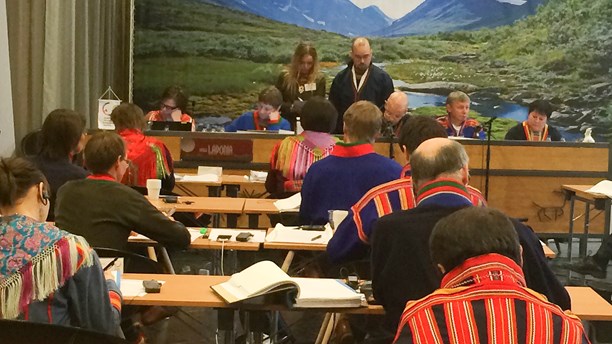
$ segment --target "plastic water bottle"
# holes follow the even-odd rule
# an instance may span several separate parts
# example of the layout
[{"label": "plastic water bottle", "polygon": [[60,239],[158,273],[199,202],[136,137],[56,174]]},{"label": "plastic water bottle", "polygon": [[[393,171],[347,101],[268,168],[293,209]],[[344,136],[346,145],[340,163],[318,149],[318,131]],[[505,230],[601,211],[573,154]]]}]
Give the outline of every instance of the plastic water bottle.
[{"label": "plastic water bottle", "polygon": [[295,133],[296,135],[302,133],[304,131],[301,124],[301,120],[300,117],[296,117],[296,122]]}]

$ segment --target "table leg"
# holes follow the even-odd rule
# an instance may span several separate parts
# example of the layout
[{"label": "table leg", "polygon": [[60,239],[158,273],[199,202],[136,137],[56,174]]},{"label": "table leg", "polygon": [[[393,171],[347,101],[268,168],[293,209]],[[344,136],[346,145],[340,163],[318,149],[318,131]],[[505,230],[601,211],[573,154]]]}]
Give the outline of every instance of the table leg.
[{"label": "table leg", "polygon": [[569,225],[568,246],[568,256],[570,263],[572,260],[572,250],[573,238],[574,218],[575,196],[574,192],[570,197],[570,206],[569,221]]},{"label": "table leg", "polygon": [[159,246],[160,255],[161,255],[162,262],[165,266],[169,274],[175,274],[175,272],[171,261],[167,251],[165,247],[163,246]]},{"label": "table leg", "polygon": [[229,197],[235,198],[238,197],[238,193],[240,190],[240,185],[235,185],[227,184],[225,185],[226,191],[226,196]]},{"label": "table leg", "polygon": [[238,215],[236,214],[227,214],[227,227],[230,228],[237,228]]},{"label": "table leg", "polygon": [[331,322],[330,320],[327,327],[323,338],[321,344],[328,344],[330,341],[333,330],[335,327],[339,319],[340,314],[338,313],[333,313],[332,315]]},{"label": "table leg", "polygon": [[213,228],[219,228],[220,226],[220,215],[217,213],[212,215],[212,222]]},{"label": "table leg", "polygon": [[218,329],[223,335],[223,342],[226,344],[235,344],[234,331],[234,309],[217,309],[217,313]]},{"label": "table leg", "polygon": [[284,272],[288,272],[295,254],[296,253],[292,250],[288,251],[286,256],[281,267],[281,268]]},{"label": "table leg", "polygon": [[580,239],[579,250],[579,257],[581,258],[586,257],[586,253],[588,241],[590,222],[590,204],[587,202],[585,202],[585,208],[584,229],[584,235],[582,235]]},{"label": "table leg", "polygon": [[211,197],[220,197],[221,195],[221,186],[213,186],[211,185],[207,187],[208,189],[208,196]]},{"label": "table leg", "polygon": [[315,344],[321,344],[322,341],[327,330],[327,328],[330,324],[331,317],[332,313],[326,313],[323,321],[316,339]]},{"label": "table leg", "polygon": [[249,229],[256,229],[260,227],[258,227],[259,219],[259,214],[248,214],[248,217]]}]

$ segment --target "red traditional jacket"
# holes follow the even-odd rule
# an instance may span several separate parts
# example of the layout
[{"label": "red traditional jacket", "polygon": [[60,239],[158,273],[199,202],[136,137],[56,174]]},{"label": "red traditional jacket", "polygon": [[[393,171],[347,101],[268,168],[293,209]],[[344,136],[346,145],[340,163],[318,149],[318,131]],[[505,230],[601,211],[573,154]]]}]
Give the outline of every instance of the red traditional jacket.
[{"label": "red traditional jacket", "polygon": [[521,268],[509,258],[498,254],[487,254],[471,258],[445,275],[441,283],[441,288],[419,300],[408,302],[401,317],[394,343],[567,343],[589,343],[579,319],[568,312],[562,311],[558,306],[547,301],[544,296],[526,287],[525,279]]},{"label": "red traditional jacket", "polygon": [[127,158],[131,161],[129,170],[124,176],[122,183],[129,185],[146,186],[146,179],[164,179],[171,172],[172,161],[168,161],[166,152],[167,148],[162,142],[154,138],[145,136],[140,130],[134,129],[123,129],[119,133],[126,143],[127,149]]}]

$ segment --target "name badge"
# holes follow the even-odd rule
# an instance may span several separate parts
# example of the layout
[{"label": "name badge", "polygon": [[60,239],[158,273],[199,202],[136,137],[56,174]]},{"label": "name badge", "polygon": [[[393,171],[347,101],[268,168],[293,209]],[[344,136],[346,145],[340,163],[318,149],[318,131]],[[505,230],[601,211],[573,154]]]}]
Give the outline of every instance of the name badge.
[{"label": "name badge", "polygon": [[305,91],[316,91],[316,83],[308,83],[304,85]]}]

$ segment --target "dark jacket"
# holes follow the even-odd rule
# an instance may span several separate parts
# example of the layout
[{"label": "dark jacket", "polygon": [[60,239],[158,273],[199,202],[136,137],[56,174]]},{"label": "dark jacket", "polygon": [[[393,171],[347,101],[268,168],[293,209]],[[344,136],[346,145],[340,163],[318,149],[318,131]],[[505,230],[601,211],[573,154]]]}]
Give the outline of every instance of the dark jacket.
[{"label": "dark jacket", "polygon": [[101,247],[125,250],[127,246],[127,240],[131,231],[140,233],[164,245],[180,248],[186,248],[190,243],[190,235],[184,225],[168,218],[158,210],[141,194],[127,186],[113,181],[84,179],[67,183],[58,191],[56,210],[56,224],[59,228],[84,237],[92,247]]},{"label": "dark jacket", "polygon": [[[437,221],[462,208],[447,208],[430,205],[397,212],[383,217],[375,224],[372,245],[372,285],[375,298],[385,309],[385,328],[392,334],[397,327],[398,322],[408,300],[417,300],[431,293],[439,287],[442,275],[430,260],[429,237]],[[512,220],[523,248],[523,268],[528,287],[546,296],[549,300],[564,309],[570,309],[570,297],[548,265],[540,241],[530,229],[518,221]]]},{"label": "dark jacket", "polygon": [[[527,140],[523,126],[522,122],[509,129],[505,136],[504,140]],[[558,130],[555,127],[548,125],[548,138],[552,141],[562,141],[562,136]]]},{"label": "dark jacket", "polygon": [[391,77],[382,69],[372,64],[370,66],[367,79],[358,93],[353,85],[352,68],[353,65],[351,61],[346,68],[337,74],[332,83],[329,95],[329,100],[335,107],[338,112],[338,119],[336,129],[334,133],[343,133],[343,116],[345,111],[354,103],[360,100],[366,100],[370,101],[380,108],[384,106],[385,101],[394,90]]}]

